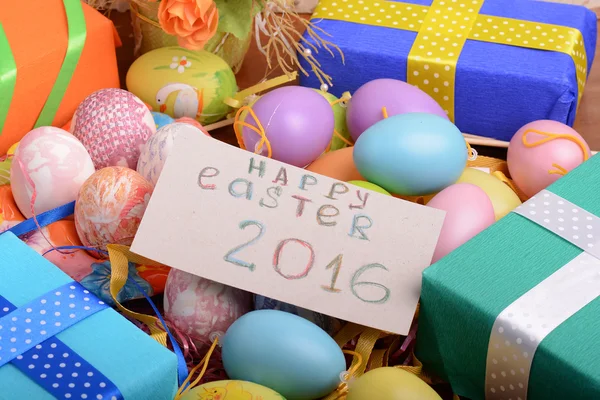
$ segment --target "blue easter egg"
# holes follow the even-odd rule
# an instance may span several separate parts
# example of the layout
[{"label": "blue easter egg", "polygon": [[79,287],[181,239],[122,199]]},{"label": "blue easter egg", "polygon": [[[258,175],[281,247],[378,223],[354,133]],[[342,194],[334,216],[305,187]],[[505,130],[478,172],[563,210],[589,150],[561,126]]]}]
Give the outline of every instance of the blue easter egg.
[{"label": "blue easter egg", "polygon": [[437,115],[424,113],[407,113],[393,116],[380,121],[368,128],[356,141],[353,152],[354,162],[361,175],[369,181],[382,187],[391,193],[408,196],[426,195],[438,192],[457,181],[465,168],[468,157],[466,143],[460,131],[453,123]]},{"label": "blue easter egg", "polygon": [[346,370],[345,358],[340,348],[328,334],[317,326],[303,318],[290,313],[274,310],[258,310],[243,315],[230,326],[223,339],[222,352],[222,359],[225,370],[230,379],[250,381],[271,388],[290,400],[312,400],[326,395],[336,389],[340,382],[340,373]]},{"label": "blue easter egg", "polygon": [[168,124],[175,122],[175,121],[171,116],[158,112],[151,112],[153,118],[156,125],[157,130]]},{"label": "blue easter egg", "polygon": [[343,324],[342,320],[296,306],[260,295],[254,295],[254,308],[257,310],[266,309],[279,310],[297,315],[315,324],[325,331],[331,336],[334,336],[341,328]]}]

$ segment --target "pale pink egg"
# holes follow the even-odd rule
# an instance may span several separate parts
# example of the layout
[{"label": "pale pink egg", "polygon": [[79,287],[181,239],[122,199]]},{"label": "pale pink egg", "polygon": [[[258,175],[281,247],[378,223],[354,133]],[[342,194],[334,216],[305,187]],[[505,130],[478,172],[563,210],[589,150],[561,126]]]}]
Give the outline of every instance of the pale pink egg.
[{"label": "pale pink egg", "polygon": [[513,136],[508,147],[507,162],[511,177],[516,185],[528,196],[532,196],[548,186],[579,165],[591,155],[590,148],[581,135],[570,127],[559,122],[548,120],[538,120],[525,125]]},{"label": "pale pink egg", "polygon": [[153,191],[153,186],[137,172],[127,167],[105,167],[93,174],[82,186],[77,197],[74,216],[77,233],[83,244],[87,246],[98,246],[104,250],[107,244],[118,244],[131,245]]},{"label": "pale pink egg", "polygon": [[208,131],[204,128],[204,126],[194,119],[189,117],[182,117],[178,119],[177,118],[175,122],[184,123],[192,125],[199,129],[207,136],[211,136]]},{"label": "pale pink egg", "polygon": [[36,192],[35,213],[39,214],[70,202],[74,201],[80,188],[87,178],[94,173],[95,169],[91,158],[85,147],[70,133],[61,129],[53,127],[40,127],[29,132],[20,142],[15,153],[11,166],[11,187],[15,201],[21,212],[27,219],[32,217],[31,203],[34,187]]},{"label": "pale pink egg", "polygon": [[242,315],[252,310],[252,297],[250,293],[178,270],[172,269],[169,273],[164,294],[164,306],[165,316],[180,330],[193,338],[200,340],[208,340],[212,333],[225,333],[231,324]]},{"label": "pale pink egg", "polygon": [[445,219],[432,260],[432,264],[436,262],[472,238],[495,222],[495,214],[491,200],[483,190],[476,185],[465,183],[458,183],[450,186],[441,191],[428,202],[427,206],[446,211]]},{"label": "pale pink egg", "polygon": [[108,166],[123,166],[135,169],[140,155],[141,148],[152,134],[156,132],[156,126],[150,110],[141,100],[131,93],[122,89],[111,88],[100,90],[91,94],[78,106],[71,123],[71,131],[83,144],[88,149],[97,170]]}]

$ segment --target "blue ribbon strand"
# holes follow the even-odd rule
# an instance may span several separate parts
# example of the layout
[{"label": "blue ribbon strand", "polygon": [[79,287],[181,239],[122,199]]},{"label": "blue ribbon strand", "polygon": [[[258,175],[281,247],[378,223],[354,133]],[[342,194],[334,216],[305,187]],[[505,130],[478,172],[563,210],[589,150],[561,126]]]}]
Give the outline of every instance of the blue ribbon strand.
[{"label": "blue ribbon strand", "polygon": [[[41,215],[36,216],[39,226],[44,227],[63,219],[73,214],[74,213],[75,201],[66,204],[40,214]],[[11,232],[17,237],[22,236],[38,229],[33,217],[22,222],[7,230]]]},{"label": "blue ribbon strand", "polygon": [[0,295],[0,367],[9,362],[53,396],[62,399],[90,399],[123,400],[121,392],[108,378],[69,347],[54,336],[61,331],[67,329],[87,317],[108,307],[79,284],[72,281],[18,308],[5,298]]}]

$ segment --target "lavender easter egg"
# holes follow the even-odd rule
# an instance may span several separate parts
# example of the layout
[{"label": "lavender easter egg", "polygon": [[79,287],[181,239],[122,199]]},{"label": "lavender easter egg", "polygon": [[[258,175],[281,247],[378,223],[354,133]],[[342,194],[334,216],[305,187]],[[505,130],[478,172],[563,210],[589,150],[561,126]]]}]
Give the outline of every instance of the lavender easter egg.
[{"label": "lavender easter egg", "polygon": [[428,202],[427,206],[446,211],[445,218],[432,261],[434,263],[454,250],[495,222],[494,208],[490,199],[484,190],[475,185],[467,183],[458,183],[450,186],[438,193]]},{"label": "lavender easter egg", "polygon": [[348,105],[346,116],[349,131],[354,141],[367,129],[385,117],[382,110],[385,106],[388,116],[414,112],[434,114],[447,119],[447,114],[433,98],[418,88],[402,81],[393,79],[377,79],[366,83],[354,93]]},{"label": "lavender easter egg", "polygon": [[183,271],[172,269],[169,274],[165,288],[164,301],[165,317],[180,330],[194,339],[208,341],[212,333],[225,333],[231,324],[240,317],[252,309],[252,295],[248,292],[193,275]]},{"label": "lavender easter egg", "polygon": [[579,165],[590,157],[590,148],[581,135],[570,127],[557,121],[547,120],[538,120],[525,125],[513,136],[508,147],[507,162],[511,177],[516,185],[528,196],[534,195]]},{"label": "lavender easter egg", "polygon": [[179,122],[166,125],[158,130],[155,134],[152,135],[142,148],[137,166],[137,172],[139,173],[154,186],[155,186],[166,161],[172,150],[177,136],[183,134],[190,132],[194,134],[201,135],[205,134],[201,130],[191,124]]},{"label": "lavender easter egg", "polygon": [[31,201],[35,189],[36,197],[34,206],[35,213],[39,214],[57,207],[74,201],[80,188],[87,178],[95,172],[92,160],[88,152],[82,144],[70,133],[61,129],[53,127],[41,127],[31,131],[20,141],[11,164],[10,173],[11,186],[15,201],[21,212],[27,219],[32,217]]},{"label": "lavender easter egg", "polygon": [[156,132],[156,124],[149,109],[141,100],[131,93],[121,89],[113,88],[109,89],[102,89],[91,94],[79,105],[74,115],[71,125],[71,131],[83,144],[90,154],[97,170],[109,166],[122,166],[135,169],[140,155],[141,148],[151,135]]},{"label": "lavender easter egg", "polygon": [[[307,166],[324,152],[331,141],[335,124],[334,115],[331,105],[322,95],[312,89],[296,86],[289,86],[276,89],[260,97],[252,106],[256,119],[249,113],[244,116],[243,121],[259,130],[263,128],[264,134],[269,142],[272,150],[272,158],[290,164],[300,167]],[[259,151],[258,145],[261,140],[261,135],[251,128],[243,127],[242,132],[244,142],[246,149],[253,152],[258,151],[263,155],[268,156],[268,151],[266,143]]]},{"label": "lavender easter egg", "polygon": [[87,179],[82,186],[77,197],[74,214],[76,229],[79,237],[84,245],[105,249],[107,244],[118,244],[131,245],[145,211],[154,187],[136,171],[123,167],[112,167],[104,168],[96,172]]}]

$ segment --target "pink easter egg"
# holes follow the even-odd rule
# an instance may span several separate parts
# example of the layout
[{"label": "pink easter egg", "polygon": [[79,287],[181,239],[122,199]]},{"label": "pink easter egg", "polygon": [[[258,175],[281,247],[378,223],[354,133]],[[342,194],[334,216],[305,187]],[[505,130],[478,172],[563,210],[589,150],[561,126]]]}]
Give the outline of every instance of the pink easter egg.
[{"label": "pink easter egg", "polygon": [[567,125],[551,120],[538,120],[525,125],[513,136],[508,147],[507,162],[511,177],[516,185],[528,196],[534,195],[557,180],[566,173],[577,167],[591,155],[590,148],[581,135]]},{"label": "pink easter egg", "polygon": [[436,195],[428,202],[427,206],[446,211],[446,215],[433,257],[432,264],[448,254],[469,240],[495,222],[495,214],[491,200],[483,190],[476,185],[465,183],[458,183],[447,187]]},{"label": "pink easter egg", "polygon": [[234,321],[244,314],[252,310],[252,295],[247,292],[187,273],[173,268],[169,273],[164,294],[164,309],[166,318],[180,330],[195,339],[207,341],[211,334],[219,332],[224,333]]},{"label": "pink easter egg", "polygon": [[177,119],[176,118],[175,122],[184,123],[191,125],[199,129],[207,136],[211,136],[208,131],[204,128],[204,126],[194,119],[189,117],[182,117]]},{"label": "pink easter egg", "polygon": [[96,169],[100,169],[109,166],[123,166],[135,169],[137,164],[141,148],[148,139],[156,130],[156,126],[150,110],[141,100],[131,93],[122,89],[110,88],[100,90],[91,94],[78,106],[71,123],[71,132],[80,140],[90,153]]},{"label": "pink easter egg", "polygon": [[366,130],[384,118],[382,107],[386,108],[388,116],[415,112],[433,114],[448,119],[446,112],[432,97],[417,87],[396,79],[375,79],[361,86],[352,96],[347,108],[346,117],[349,132],[354,141]]},{"label": "pink easter egg", "polygon": [[94,173],[95,169],[91,158],[85,147],[70,133],[61,129],[53,127],[40,127],[29,132],[20,142],[15,153],[11,166],[11,187],[15,201],[21,212],[27,219],[32,217],[31,203],[34,187],[36,192],[35,213],[39,214],[57,207],[74,201],[80,188],[87,178]]},{"label": "pink easter egg", "polygon": [[97,246],[105,250],[107,244],[119,244],[130,245],[136,233],[152,193],[154,187],[136,171],[123,167],[113,167],[105,167],[93,174],[82,186],[76,201],[74,217],[76,229],[79,237],[84,245],[92,247]]}]

